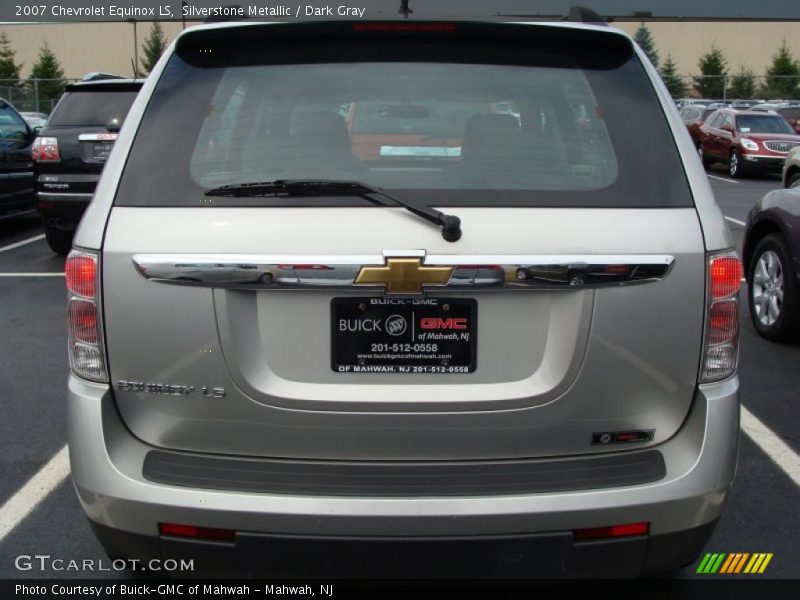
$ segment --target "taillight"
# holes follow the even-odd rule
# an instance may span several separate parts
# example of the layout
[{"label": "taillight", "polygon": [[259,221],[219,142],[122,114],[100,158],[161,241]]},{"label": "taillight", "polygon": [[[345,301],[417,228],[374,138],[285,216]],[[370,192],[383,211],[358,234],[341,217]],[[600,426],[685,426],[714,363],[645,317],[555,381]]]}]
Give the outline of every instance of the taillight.
[{"label": "taillight", "polygon": [[710,255],[708,265],[708,304],[706,314],[706,329],[700,378],[702,384],[727,378],[735,372],[738,360],[739,332],[739,290],[743,273],[741,262],[734,252],[722,254]]},{"label": "taillight", "polygon": [[69,333],[68,339],[70,363],[73,372],[80,377],[94,381],[104,382],[108,380],[105,364],[100,312],[98,255],[84,250],[73,250],[66,260],[65,271],[68,294],[68,308],[67,312]]},{"label": "taillight", "polygon": [[39,162],[55,162],[60,161],[60,156],[57,137],[37,137],[31,146],[31,152],[32,160]]}]

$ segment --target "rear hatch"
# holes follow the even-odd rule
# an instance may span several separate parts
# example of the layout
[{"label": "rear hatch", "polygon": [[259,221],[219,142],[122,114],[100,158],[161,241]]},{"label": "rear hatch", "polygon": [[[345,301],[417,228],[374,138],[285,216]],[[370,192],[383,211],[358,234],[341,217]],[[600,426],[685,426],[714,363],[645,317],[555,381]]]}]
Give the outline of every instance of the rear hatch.
[{"label": "rear hatch", "polygon": [[58,149],[59,161],[39,161],[36,165],[36,188],[39,193],[81,194],[91,196],[116,139],[121,125],[141,86],[141,82],[105,82],[85,83],[69,86],[52,113],[47,126],[38,134],[44,138],[54,138]]},{"label": "rear hatch", "polygon": [[[195,31],[182,37],[150,99],[126,163],[109,220],[102,254],[105,326],[110,373],[120,414],[135,435],[154,446],[191,451],[255,456],[363,460],[439,460],[555,456],[614,451],[662,442],[680,428],[693,399],[702,342],[705,262],[701,230],[683,168],[661,107],[628,38],[606,31],[530,25],[431,24],[416,28],[341,24],[253,25]],[[513,113],[481,110],[463,121],[458,155],[356,155],[342,109],[361,101],[409,107],[418,136],[426,113],[433,132],[447,106],[513,106]],[[437,228],[382,196],[340,191],[333,193],[207,193],[218,186],[282,180],[356,180],[379,187],[406,202],[431,206],[461,218],[463,237],[448,243]],[[645,431],[638,446],[597,443],[605,432]]]}]

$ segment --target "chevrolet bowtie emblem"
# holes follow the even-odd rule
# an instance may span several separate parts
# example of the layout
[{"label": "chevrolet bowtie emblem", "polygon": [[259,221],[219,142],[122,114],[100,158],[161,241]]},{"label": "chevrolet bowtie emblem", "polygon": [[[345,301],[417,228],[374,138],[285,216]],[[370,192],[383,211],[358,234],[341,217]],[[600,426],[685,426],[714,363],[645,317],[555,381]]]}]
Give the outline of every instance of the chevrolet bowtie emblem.
[{"label": "chevrolet bowtie emblem", "polygon": [[385,285],[386,293],[391,294],[421,294],[425,285],[444,285],[448,283],[454,270],[454,266],[438,267],[432,267],[422,266],[420,258],[389,258],[385,266],[362,266],[355,280],[355,285]]}]

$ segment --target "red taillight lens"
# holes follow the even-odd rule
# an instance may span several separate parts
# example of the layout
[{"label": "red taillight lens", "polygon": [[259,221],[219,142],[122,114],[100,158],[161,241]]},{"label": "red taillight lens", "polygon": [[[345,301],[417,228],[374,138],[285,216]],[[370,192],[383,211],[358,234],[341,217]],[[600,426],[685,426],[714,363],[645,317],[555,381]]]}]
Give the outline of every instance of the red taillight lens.
[{"label": "red taillight lens", "polygon": [[739,323],[739,306],[738,301],[733,300],[715,302],[711,307],[709,319],[709,336],[708,340],[710,344],[718,344],[730,342],[735,338],[738,333]]},{"label": "red taillight lens", "polygon": [[710,266],[710,272],[711,296],[713,300],[724,298],[731,295],[739,290],[743,273],[741,262],[736,256],[721,256],[712,259]]},{"label": "red taillight lens", "polygon": [[235,531],[231,530],[179,524],[167,523],[160,523],[159,526],[161,535],[166,535],[224,541],[234,541],[235,537]]},{"label": "red taillight lens", "polygon": [[70,299],[68,306],[68,314],[69,324],[73,340],[90,344],[96,344],[98,339],[97,309],[95,304],[91,301],[80,299]]},{"label": "red taillight lens", "polygon": [[69,292],[88,298],[94,298],[96,292],[95,285],[97,273],[97,263],[92,256],[80,255],[72,255],[67,259],[65,267],[66,282]]},{"label": "red taillight lens", "polygon": [[639,523],[616,525],[606,527],[590,528],[575,530],[573,533],[575,541],[581,541],[608,538],[614,538],[634,536],[647,535],[649,531],[649,522],[641,522]]},{"label": "red taillight lens", "polygon": [[708,304],[706,316],[706,330],[700,379],[701,384],[716,381],[729,377],[735,372],[738,360],[739,318],[739,292],[743,271],[741,262],[734,252],[710,256],[708,266]]},{"label": "red taillight lens", "polygon": [[31,147],[31,156],[34,161],[43,162],[47,162],[60,161],[60,156],[57,137],[37,137],[34,141]]}]

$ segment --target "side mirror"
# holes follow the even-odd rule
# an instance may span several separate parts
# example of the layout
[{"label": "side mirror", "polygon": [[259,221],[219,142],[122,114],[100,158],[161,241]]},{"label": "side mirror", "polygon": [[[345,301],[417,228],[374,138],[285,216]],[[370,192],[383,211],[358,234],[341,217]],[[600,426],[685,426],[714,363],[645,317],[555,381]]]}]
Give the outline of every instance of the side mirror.
[{"label": "side mirror", "polygon": [[109,132],[117,132],[119,131],[121,127],[121,123],[119,119],[117,118],[112,118],[108,123],[106,127]]},{"label": "side mirror", "polygon": [[33,138],[39,137],[41,132],[44,128],[41,126],[36,126],[31,129],[31,133]]}]

